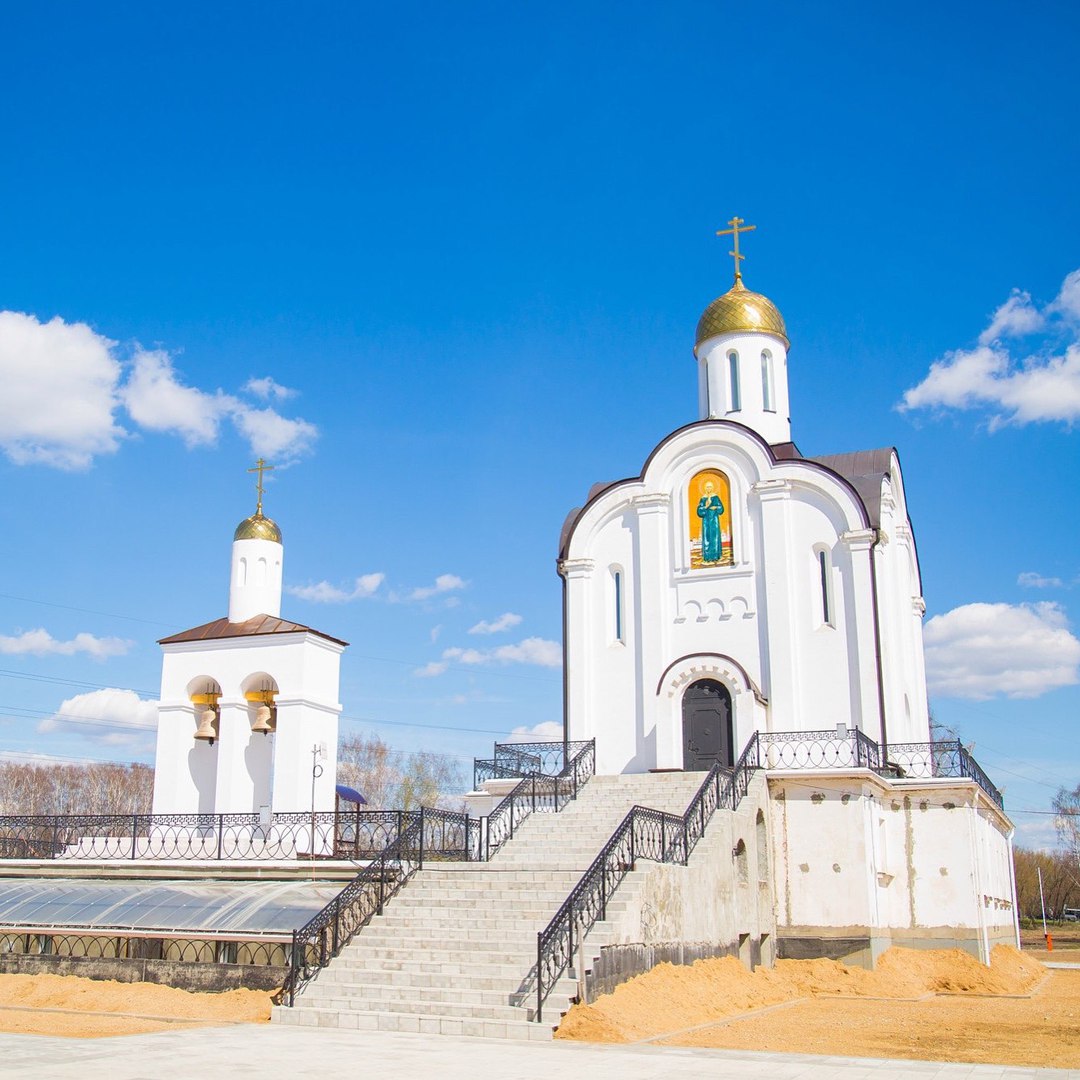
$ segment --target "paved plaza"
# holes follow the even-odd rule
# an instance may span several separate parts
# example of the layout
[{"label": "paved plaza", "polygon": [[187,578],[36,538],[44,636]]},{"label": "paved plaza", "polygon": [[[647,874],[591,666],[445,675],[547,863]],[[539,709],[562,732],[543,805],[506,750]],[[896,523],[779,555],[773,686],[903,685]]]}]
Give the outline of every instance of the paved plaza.
[{"label": "paved plaza", "polygon": [[263,1025],[240,1025],[171,1031],[157,1034],[86,1040],[0,1034],[0,1075],[44,1078],[77,1077],[81,1080],[161,1080],[173,1077],[377,1077],[381,1080],[476,1080],[477,1076],[506,1080],[653,1080],[659,1078],[708,1077],[712,1080],[879,1080],[892,1077],[913,1080],[1026,1080],[1037,1077],[1080,1078],[1080,1070],[1067,1070],[652,1047],[515,1042],[446,1036],[436,1037],[374,1032],[368,1033]]}]

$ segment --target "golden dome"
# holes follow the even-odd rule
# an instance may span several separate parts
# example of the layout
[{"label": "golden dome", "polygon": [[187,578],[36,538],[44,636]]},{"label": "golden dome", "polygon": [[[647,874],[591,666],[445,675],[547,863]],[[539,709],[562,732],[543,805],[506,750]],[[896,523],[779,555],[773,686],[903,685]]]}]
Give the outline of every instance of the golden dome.
[{"label": "golden dome", "polygon": [[779,310],[767,297],[746,289],[742,284],[741,278],[737,278],[731,289],[708,305],[697,324],[695,347],[707,338],[720,334],[732,332],[751,332],[770,333],[780,338],[789,346],[785,325]]},{"label": "golden dome", "polygon": [[234,534],[234,541],[253,539],[260,540],[267,540],[278,543],[282,542],[281,532],[277,524],[271,519],[263,515],[260,510],[253,515],[243,520],[238,526]]}]

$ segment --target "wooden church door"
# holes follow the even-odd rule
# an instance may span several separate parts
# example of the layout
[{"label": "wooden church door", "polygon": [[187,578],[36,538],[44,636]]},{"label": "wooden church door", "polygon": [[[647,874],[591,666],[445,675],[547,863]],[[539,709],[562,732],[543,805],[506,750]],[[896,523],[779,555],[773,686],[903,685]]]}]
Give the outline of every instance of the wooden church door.
[{"label": "wooden church door", "polygon": [[683,768],[688,771],[709,770],[716,762],[728,766],[734,765],[733,745],[732,704],[730,694],[726,687],[714,680],[701,680],[688,687],[684,695],[682,708],[683,728]]}]

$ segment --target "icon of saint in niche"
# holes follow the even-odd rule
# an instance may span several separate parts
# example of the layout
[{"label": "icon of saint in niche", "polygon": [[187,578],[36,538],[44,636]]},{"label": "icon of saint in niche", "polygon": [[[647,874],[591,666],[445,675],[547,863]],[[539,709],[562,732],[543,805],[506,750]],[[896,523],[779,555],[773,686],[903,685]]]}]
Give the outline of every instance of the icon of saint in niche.
[{"label": "icon of saint in niche", "polygon": [[721,519],[725,509],[720,497],[716,492],[715,485],[711,480],[707,480],[702,487],[702,494],[697,507],[697,515],[701,520],[701,561],[706,564],[721,562],[723,553],[721,525]]}]

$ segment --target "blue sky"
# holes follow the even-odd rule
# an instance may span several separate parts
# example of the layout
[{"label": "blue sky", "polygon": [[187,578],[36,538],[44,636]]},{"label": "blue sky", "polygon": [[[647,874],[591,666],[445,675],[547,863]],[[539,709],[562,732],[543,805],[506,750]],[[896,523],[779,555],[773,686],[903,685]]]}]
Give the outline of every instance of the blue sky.
[{"label": "blue sky", "polygon": [[[774,298],[788,322],[794,439],[808,455],[893,444],[899,447],[919,546],[936,678],[932,706],[1003,785],[1012,810],[1045,811],[1056,786],[1080,781],[1076,748],[1080,513],[1076,501],[1080,237],[1073,59],[1080,23],[1075,4],[874,7],[770,4],[321,5],[8,5],[0,48],[0,386],[0,669],[0,749],[19,754],[151,760],[150,707],[103,687],[153,698],[160,672],[156,638],[225,613],[230,533],[254,505],[246,469],[260,450],[280,462],[266,501],[286,536],[286,615],[351,641],[343,670],[344,731],[373,730],[402,751],[426,746],[471,758],[508,730],[560,719],[560,588],[553,564],[561,519],[594,482],[633,474],[663,435],[697,416],[692,334],[702,308],[730,284],[728,244],[712,235],[735,212],[759,227],[744,243],[746,283]],[[1046,842],[1050,818],[1016,812],[1021,842]]]}]

